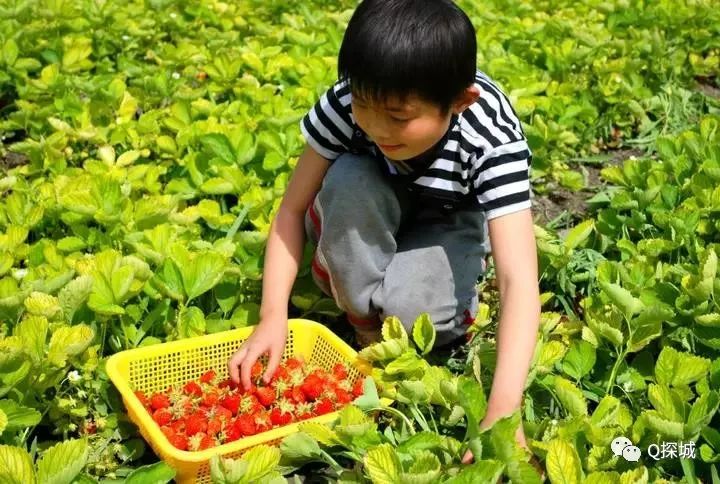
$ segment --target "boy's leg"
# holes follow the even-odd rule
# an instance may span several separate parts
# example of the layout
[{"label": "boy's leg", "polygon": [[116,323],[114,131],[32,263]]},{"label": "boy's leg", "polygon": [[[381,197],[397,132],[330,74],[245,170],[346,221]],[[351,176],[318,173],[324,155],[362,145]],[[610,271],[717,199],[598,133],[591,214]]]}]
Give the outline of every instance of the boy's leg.
[{"label": "boy's leg", "polygon": [[306,211],[305,228],[309,239],[316,247],[312,265],[312,275],[319,287],[327,294],[333,297],[340,308],[347,313],[349,321],[357,328],[377,328],[380,324],[378,309],[372,305],[372,297],[382,282],[386,268],[392,259],[397,248],[395,236],[403,220],[401,203],[395,190],[381,169],[378,160],[368,156],[345,154],[335,160],[326,174],[320,190]]},{"label": "boy's leg", "polygon": [[373,305],[382,309],[381,318],[394,315],[410,330],[417,316],[424,312],[428,312],[437,332],[435,345],[440,346],[456,341],[465,335],[468,326],[475,318],[478,309],[477,280],[485,271],[485,258],[490,250],[485,212],[477,210],[464,210],[446,214],[434,209],[421,209],[408,229],[401,231],[397,238],[398,247],[395,255],[387,267],[383,281],[374,294],[372,300]]}]

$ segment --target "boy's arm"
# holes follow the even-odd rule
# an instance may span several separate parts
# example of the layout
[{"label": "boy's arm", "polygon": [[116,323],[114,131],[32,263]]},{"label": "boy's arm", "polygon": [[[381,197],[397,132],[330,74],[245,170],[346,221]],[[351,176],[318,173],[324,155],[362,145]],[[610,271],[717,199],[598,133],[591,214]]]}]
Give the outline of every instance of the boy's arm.
[{"label": "boy's arm", "polygon": [[[532,217],[530,208],[494,218],[488,221],[490,239],[500,297],[500,317],[496,338],[496,367],[488,400],[487,414],[481,424],[483,428],[489,427],[495,420],[512,413],[520,407],[525,386],[535,348],[540,321],[540,304],[537,256]],[[519,441],[524,444],[524,434],[521,426],[518,432]]]}]

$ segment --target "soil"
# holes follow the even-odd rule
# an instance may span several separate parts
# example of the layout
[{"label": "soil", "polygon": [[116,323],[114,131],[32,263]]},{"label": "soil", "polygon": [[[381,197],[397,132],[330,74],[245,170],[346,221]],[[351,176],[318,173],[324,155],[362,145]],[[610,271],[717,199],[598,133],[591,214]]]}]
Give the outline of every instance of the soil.
[{"label": "soil", "polygon": [[579,191],[575,191],[564,188],[551,181],[547,184],[548,192],[544,194],[536,194],[533,200],[533,210],[535,223],[539,225],[545,225],[563,215],[562,225],[568,226],[583,219],[588,210],[588,205],[585,201],[604,189],[606,184],[600,177],[600,170],[606,166],[619,165],[624,161],[632,156],[640,157],[644,155],[644,151],[637,149],[618,149],[604,154],[611,155],[611,159],[599,164],[583,164],[578,170],[585,170],[587,174],[587,187]]},{"label": "soil", "polygon": [[28,163],[29,161],[28,157],[24,154],[12,152],[8,152],[5,154],[0,156],[0,170],[5,171]]}]

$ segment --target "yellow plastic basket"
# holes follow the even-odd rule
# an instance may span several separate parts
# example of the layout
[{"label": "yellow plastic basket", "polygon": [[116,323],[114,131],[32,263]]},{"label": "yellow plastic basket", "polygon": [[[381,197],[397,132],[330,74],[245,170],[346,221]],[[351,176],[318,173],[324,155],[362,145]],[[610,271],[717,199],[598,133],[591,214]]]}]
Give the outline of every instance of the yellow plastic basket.
[{"label": "yellow plastic basket", "polygon": [[[227,361],[243,341],[247,339],[254,329],[250,327],[124,351],[111,356],[107,361],[107,373],[121,394],[130,419],[139,427],[139,431],[159,457],[176,470],[176,481],[180,483],[211,483],[209,461],[213,455],[220,455],[226,458],[237,458],[251,448],[260,444],[277,445],[285,436],[298,431],[298,422],[203,451],[183,451],[173,447],[133,392],[139,390],[148,394],[165,389],[171,385],[176,386],[197,378],[211,368],[219,375],[227,375]],[[307,362],[319,364],[329,371],[336,362],[345,362],[348,367],[348,379],[353,382],[362,374],[355,365],[357,352],[322,324],[302,319],[291,319],[283,359],[301,354]],[[337,418],[337,411],[307,421],[329,423]]]}]

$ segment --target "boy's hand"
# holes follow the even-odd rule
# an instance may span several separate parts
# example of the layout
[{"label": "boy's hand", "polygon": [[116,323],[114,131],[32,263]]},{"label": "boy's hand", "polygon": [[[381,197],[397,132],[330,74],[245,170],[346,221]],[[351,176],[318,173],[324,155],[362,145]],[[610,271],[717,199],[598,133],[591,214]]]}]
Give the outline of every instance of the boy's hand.
[{"label": "boy's hand", "polygon": [[284,350],[287,337],[287,320],[262,320],[252,334],[232,356],[228,362],[229,375],[232,381],[246,389],[251,388],[251,370],[256,361],[265,353],[269,353],[268,365],[262,379],[267,385],[278,367]]}]

